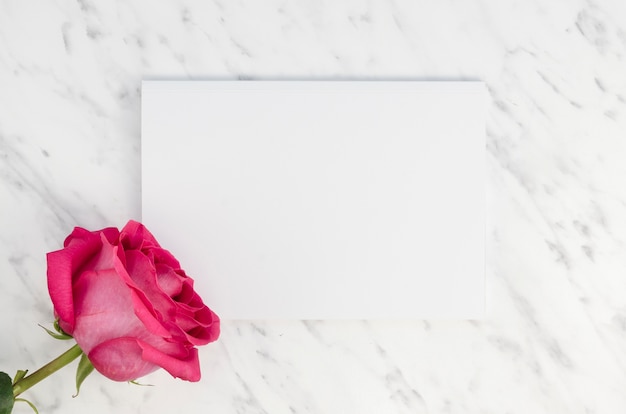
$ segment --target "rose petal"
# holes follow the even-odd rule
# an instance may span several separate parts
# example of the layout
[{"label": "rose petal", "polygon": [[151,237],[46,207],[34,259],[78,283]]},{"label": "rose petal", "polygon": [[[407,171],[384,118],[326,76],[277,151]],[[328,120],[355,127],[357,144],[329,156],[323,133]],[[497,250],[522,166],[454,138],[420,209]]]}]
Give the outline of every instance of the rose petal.
[{"label": "rose petal", "polygon": [[206,305],[199,310],[195,312],[194,317],[198,324],[205,326],[209,326],[217,321],[219,321],[219,317],[210,309]]},{"label": "rose petal", "polygon": [[79,277],[74,290],[75,300],[76,324],[74,332],[74,337],[83,351],[88,353],[99,344],[116,338],[129,336],[140,337],[145,337],[148,333],[134,312],[134,304],[131,297],[131,291],[114,269],[85,272]]},{"label": "rose petal", "polygon": [[188,341],[194,345],[204,345],[217,340],[220,334],[220,320],[217,314],[216,314],[207,307],[205,307],[191,316],[179,313],[176,317],[175,322],[183,331]]},{"label": "rose petal", "polygon": [[144,342],[138,341],[139,344],[143,350],[142,358],[147,361],[163,368],[173,376],[185,380],[195,382],[199,381],[201,377],[197,348],[190,348],[187,357],[181,359],[170,356],[164,353]]},{"label": "rose petal", "polygon": [[186,331],[188,341],[196,346],[203,345],[216,341],[219,337],[220,333],[220,321],[216,320],[211,326],[207,328],[199,326],[187,332]]},{"label": "rose petal", "polygon": [[47,261],[48,265],[47,272],[47,278],[49,294],[51,298],[55,312],[58,316],[62,329],[71,334],[74,328],[74,312],[72,286],[71,255],[62,249],[61,251],[52,252],[47,254]]},{"label": "rose petal", "polygon": [[71,234],[65,239],[64,243],[64,247],[67,247],[74,239],[82,240],[95,236],[99,236],[102,232],[111,244],[117,244],[119,236],[119,232],[117,228],[112,227],[106,228],[92,232],[83,228],[79,227],[75,227]]},{"label": "rose petal", "polygon": [[138,295],[136,290],[128,286],[115,269],[96,272],[85,272],[80,278],[75,287],[76,301],[76,326],[74,332],[75,339],[84,352],[88,353],[99,344],[120,337],[133,337],[144,341],[174,356],[186,355],[185,347],[186,343],[180,343],[180,334],[176,339],[169,330],[156,320],[145,306],[143,301]]},{"label": "rose petal", "polygon": [[144,350],[140,343],[136,338],[123,337],[113,339],[102,343],[97,346],[88,353],[88,357],[95,369],[108,378],[115,381],[125,381],[134,380],[155,371],[159,366],[146,359],[143,358]]},{"label": "rose petal", "polygon": [[97,271],[104,269],[110,269],[114,268],[115,262],[119,260],[118,247],[109,242],[109,241],[104,233],[99,233],[98,236],[101,241],[101,246],[99,252],[88,262],[83,267],[84,269]]},{"label": "rose petal", "polygon": [[113,245],[117,245],[119,241],[119,236],[120,234],[118,229],[113,227],[108,227],[110,228],[105,228],[95,233],[100,233],[104,235],[109,243]]},{"label": "rose petal", "polygon": [[197,321],[191,316],[183,314],[177,314],[175,318],[175,323],[185,332],[189,331],[192,329],[196,328],[198,325]]},{"label": "rose petal", "polygon": [[219,316],[215,313],[209,309],[211,316],[211,322],[203,326],[202,325],[187,332],[188,336],[187,337],[189,341],[195,345],[204,345],[215,341],[219,338],[221,331],[221,322]]},{"label": "rose petal", "polygon": [[133,305],[134,312],[150,333],[166,338],[171,338],[171,333],[164,326],[161,321],[161,314],[155,308],[153,304],[142,289],[132,279],[128,272],[126,267],[120,262],[116,262],[115,269],[122,280],[129,289],[130,295]]},{"label": "rose petal", "polygon": [[193,287],[193,280],[190,278],[186,278],[183,282],[182,288],[180,293],[175,297],[173,299],[181,303],[187,303],[192,300],[192,299],[195,294]]},{"label": "rose petal", "polygon": [[157,282],[161,290],[171,298],[177,296],[181,292],[184,279],[178,274],[169,266],[161,263],[156,263],[155,267],[157,275]]},{"label": "rose petal", "polygon": [[[176,270],[180,270],[180,264],[178,260],[167,250],[162,248],[153,248],[149,249],[155,263],[161,263],[167,265],[172,268]],[[185,276],[181,269],[181,273]]]},{"label": "rose petal", "polygon": [[87,238],[92,237],[93,233],[83,228],[79,227],[75,227],[70,235],[68,235],[64,241],[63,245],[64,247],[68,247],[72,241],[76,239],[80,241]]},{"label": "rose petal", "polygon": [[120,240],[126,250],[140,250],[144,248],[155,247],[160,247],[160,245],[151,233],[141,223],[131,220],[130,220],[120,232]]},{"label": "rose petal", "polygon": [[151,306],[167,319],[173,317],[176,306],[173,300],[162,290],[157,281],[156,268],[145,255],[137,250],[126,251],[127,270],[130,277],[142,293],[145,294]]},{"label": "rose petal", "polygon": [[60,320],[61,327],[67,332],[71,334],[74,328],[74,307],[72,289],[73,275],[91,259],[97,254],[103,241],[97,232],[91,232],[78,227],[64,241],[65,249],[47,253],[47,274],[48,290],[56,312]]}]

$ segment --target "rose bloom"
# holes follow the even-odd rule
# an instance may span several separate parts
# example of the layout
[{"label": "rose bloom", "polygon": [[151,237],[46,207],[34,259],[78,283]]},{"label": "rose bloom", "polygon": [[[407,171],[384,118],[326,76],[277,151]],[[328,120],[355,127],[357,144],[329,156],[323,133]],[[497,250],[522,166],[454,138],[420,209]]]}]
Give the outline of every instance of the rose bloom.
[{"label": "rose bloom", "polygon": [[201,379],[197,347],[216,340],[220,332],[220,318],[206,306],[193,287],[193,280],[187,276],[171,253],[161,247],[150,232],[141,223],[130,221],[123,229],[107,228],[93,232],[77,227],[65,240],[63,249],[47,254],[48,267],[47,274],[49,291],[60,326],[64,331],[73,336],[96,370],[112,380],[121,381],[134,380],[161,367],[173,376],[192,382]]}]

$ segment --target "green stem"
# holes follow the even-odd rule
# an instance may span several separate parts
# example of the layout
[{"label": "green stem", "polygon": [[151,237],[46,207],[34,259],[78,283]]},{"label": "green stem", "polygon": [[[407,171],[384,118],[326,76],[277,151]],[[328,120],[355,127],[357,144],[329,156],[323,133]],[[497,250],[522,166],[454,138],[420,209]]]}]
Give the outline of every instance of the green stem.
[{"label": "green stem", "polygon": [[47,377],[70,363],[81,355],[82,351],[77,344],[73,346],[73,347],[55,359],[31,374],[17,381],[13,386],[13,395],[16,397],[25,391],[38,383]]}]

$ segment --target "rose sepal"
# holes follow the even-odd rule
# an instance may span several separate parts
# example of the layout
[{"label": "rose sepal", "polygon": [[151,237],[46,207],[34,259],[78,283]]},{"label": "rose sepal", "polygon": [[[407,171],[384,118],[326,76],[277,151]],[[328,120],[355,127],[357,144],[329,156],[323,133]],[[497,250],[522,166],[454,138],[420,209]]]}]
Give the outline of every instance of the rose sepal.
[{"label": "rose sepal", "polygon": [[48,334],[52,337],[59,340],[68,340],[73,338],[73,337],[65,333],[56,333],[46,328],[40,324],[38,324],[41,328],[45,330],[47,334]]},{"label": "rose sepal", "polygon": [[76,394],[72,396],[74,397],[78,396],[79,392],[80,392],[80,388],[84,380],[94,371],[94,367],[88,358],[86,354],[83,353],[79,362],[76,373]]}]

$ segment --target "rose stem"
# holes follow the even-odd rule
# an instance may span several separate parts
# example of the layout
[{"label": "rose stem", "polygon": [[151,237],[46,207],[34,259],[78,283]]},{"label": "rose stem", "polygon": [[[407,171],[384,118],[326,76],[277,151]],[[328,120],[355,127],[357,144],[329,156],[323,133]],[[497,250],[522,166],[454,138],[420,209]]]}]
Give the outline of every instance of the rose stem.
[{"label": "rose stem", "polygon": [[50,362],[31,374],[23,378],[13,385],[13,395],[16,397],[25,391],[38,383],[47,377],[70,363],[82,354],[82,351],[77,344],[76,344],[57,358]]}]

